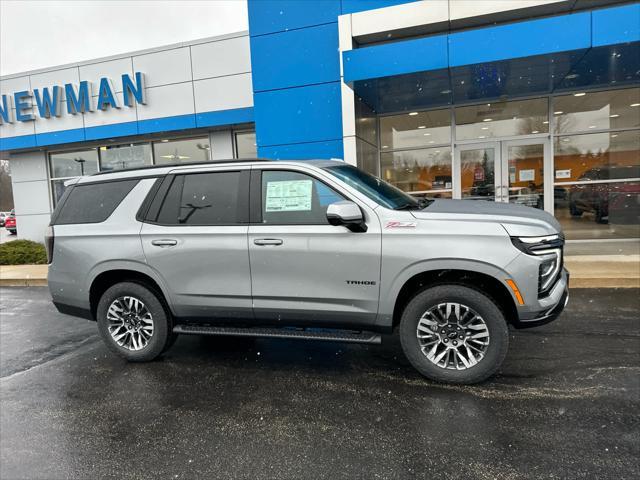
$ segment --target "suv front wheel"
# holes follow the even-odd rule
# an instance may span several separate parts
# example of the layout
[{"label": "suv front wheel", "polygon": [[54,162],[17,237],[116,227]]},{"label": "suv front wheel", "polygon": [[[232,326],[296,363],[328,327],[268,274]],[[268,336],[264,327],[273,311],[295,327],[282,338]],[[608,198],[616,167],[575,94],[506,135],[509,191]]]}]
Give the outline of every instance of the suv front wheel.
[{"label": "suv front wheel", "polygon": [[170,317],[154,292],[141,284],[129,282],[123,282],[114,285],[105,291],[100,300],[97,309],[97,321],[100,334],[109,349],[130,361],[142,362],[152,360],[158,356],[172,343],[173,335],[170,329],[171,325]]},{"label": "suv front wheel", "polygon": [[404,310],[400,323],[400,338],[403,350],[411,364],[425,377],[439,382],[468,384],[481,382],[496,372],[501,365],[507,353],[509,340],[508,327],[503,313],[493,300],[477,290],[460,285],[451,284],[432,287],[424,290],[411,299]]}]

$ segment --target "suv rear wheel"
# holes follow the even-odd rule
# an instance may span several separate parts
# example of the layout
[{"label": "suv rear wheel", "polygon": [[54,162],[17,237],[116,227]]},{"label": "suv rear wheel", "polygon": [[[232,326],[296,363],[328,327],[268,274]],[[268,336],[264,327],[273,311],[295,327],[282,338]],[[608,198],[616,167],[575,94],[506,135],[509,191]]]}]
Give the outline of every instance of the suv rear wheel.
[{"label": "suv rear wheel", "polygon": [[130,361],[142,362],[152,360],[161,354],[172,342],[171,321],[161,302],[153,291],[142,285],[130,282],[121,282],[107,289],[100,299],[97,310],[97,320],[99,331],[108,348]]},{"label": "suv rear wheel", "polygon": [[476,290],[464,286],[451,284],[436,286],[422,291],[410,300],[403,312],[400,324],[400,338],[403,350],[409,361],[420,373],[428,378],[439,382],[469,384],[483,381],[496,372],[501,365],[507,353],[509,340],[507,323],[501,310],[491,298]]}]

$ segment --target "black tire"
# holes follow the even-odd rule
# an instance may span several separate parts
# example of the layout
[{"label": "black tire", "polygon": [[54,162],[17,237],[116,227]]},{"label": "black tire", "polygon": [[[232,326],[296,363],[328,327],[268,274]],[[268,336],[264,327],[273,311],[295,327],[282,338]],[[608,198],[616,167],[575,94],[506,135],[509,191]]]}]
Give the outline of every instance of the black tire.
[{"label": "black tire", "polygon": [[[405,307],[401,318],[399,332],[403,350],[410,363],[423,375],[432,380],[445,383],[470,384],[481,382],[495,373],[500,367],[507,353],[509,341],[509,331],[503,312],[491,298],[477,290],[460,285],[448,284],[431,287],[416,294]],[[462,370],[449,369],[432,363],[422,351],[417,335],[418,324],[423,314],[433,307],[446,302],[458,303],[469,307],[479,314],[485,322],[489,336],[489,343],[483,357],[474,365]]]},{"label": "black tire", "polygon": [[584,211],[579,210],[574,203],[570,203],[569,207],[570,215],[574,217],[578,217],[582,216],[583,212]]},{"label": "black tire", "polygon": [[[154,291],[141,284],[130,282],[124,282],[114,285],[105,291],[98,304],[97,311],[97,320],[99,332],[108,348],[117,354],[132,362],[144,362],[153,360],[171,346],[172,340],[172,324],[170,315],[165,309],[162,303]],[[153,323],[153,332],[146,345],[139,350],[131,350],[118,344],[111,335],[108,329],[107,311],[112,303],[117,299],[126,296],[138,298],[146,307],[152,317]]]}]

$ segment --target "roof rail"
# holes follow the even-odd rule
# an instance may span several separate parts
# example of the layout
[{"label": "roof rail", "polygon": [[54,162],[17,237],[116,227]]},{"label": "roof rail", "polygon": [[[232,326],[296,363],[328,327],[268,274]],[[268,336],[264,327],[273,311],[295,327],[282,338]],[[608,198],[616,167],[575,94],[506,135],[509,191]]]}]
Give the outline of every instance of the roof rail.
[{"label": "roof rail", "polygon": [[89,176],[98,176],[107,174],[143,170],[150,170],[159,168],[187,166],[210,165],[214,165],[228,163],[241,163],[264,162],[268,162],[273,160],[261,158],[256,158],[252,159],[233,159],[217,160],[183,163],[185,162],[166,163],[162,164],[150,165],[113,170],[106,170],[95,173]]}]

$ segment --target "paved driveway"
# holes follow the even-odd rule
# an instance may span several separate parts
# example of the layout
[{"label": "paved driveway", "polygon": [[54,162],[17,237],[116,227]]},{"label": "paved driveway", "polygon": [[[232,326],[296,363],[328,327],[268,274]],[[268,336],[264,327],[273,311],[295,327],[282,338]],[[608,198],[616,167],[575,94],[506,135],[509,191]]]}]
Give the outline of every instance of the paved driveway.
[{"label": "paved driveway", "polygon": [[510,352],[500,375],[478,387],[436,385],[418,376],[403,357],[397,339],[389,336],[380,347],[292,341],[184,337],[158,362],[130,365],[111,355],[99,341],[94,324],[55,313],[45,288],[0,289],[0,385],[1,389],[0,470],[3,479],[200,478],[294,479],[419,478],[463,479],[639,478],[640,342],[637,290],[573,290],[568,311],[557,322],[535,330],[512,332]]}]

